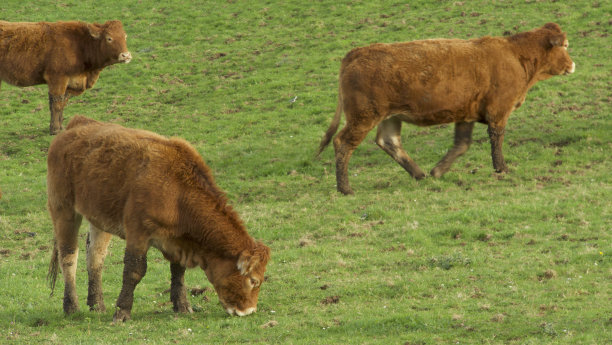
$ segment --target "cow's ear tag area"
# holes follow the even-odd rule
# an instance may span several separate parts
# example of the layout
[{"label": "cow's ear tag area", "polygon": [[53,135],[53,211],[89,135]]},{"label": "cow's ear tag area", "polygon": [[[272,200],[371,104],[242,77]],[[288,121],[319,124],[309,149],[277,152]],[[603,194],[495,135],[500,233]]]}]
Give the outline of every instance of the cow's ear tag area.
[{"label": "cow's ear tag area", "polygon": [[103,30],[96,24],[88,24],[87,27],[90,34],[94,39],[99,39],[101,36]]}]

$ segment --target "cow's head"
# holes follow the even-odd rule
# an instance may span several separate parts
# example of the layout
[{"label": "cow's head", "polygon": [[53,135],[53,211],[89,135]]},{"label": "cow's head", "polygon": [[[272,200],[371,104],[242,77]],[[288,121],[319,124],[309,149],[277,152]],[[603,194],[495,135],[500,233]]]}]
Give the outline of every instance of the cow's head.
[{"label": "cow's head", "polygon": [[237,259],[230,260],[221,258],[215,258],[207,260],[207,266],[205,270],[207,277],[214,287],[221,303],[227,312],[231,315],[246,316],[256,311],[259,291],[260,287],[264,280],[264,274],[266,269],[266,265],[270,257],[270,249],[265,245],[260,242],[256,242],[253,248],[243,251]]},{"label": "cow's head", "polygon": [[132,58],[131,53],[128,51],[126,42],[127,36],[120,21],[115,20],[113,21],[108,21],[102,25],[96,23],[92,24],[88,24],[88,29],[92,38],[98,42],[99,46],[99,51],[97,52],[106,65],[118,63],[129,63]]},{"label": "cow's head", "polygon": [[561,31],[561,29],[559,25],[555,23],[548,23],[538,30],[541,30],[544,38],[542,43],[546,50],[546,56],[544,60],[545,67],[544,72],[549,75],[565,75],[573,73],[575,70],[575,64],[570,57],[567,48],[568,50],[569,43],[565,33]]}]

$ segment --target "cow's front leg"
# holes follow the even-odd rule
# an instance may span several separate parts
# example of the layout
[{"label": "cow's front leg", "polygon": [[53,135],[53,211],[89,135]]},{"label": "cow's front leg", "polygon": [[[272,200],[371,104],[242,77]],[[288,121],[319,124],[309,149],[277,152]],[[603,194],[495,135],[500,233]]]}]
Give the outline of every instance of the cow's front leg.
[{"label": "cow's front leg", "polygon": [[45,75],[45,79],[49,87],[49,106],[51,115],[50,124],[50,134],[53,135],[57,134],[63,128],[62,124],[63,120],[63,111],[68,99],[66,91],[68,86],[69,78],[64,76],[55,76]]},{"label": "cow's front leg", "polygon": [[489,123],[488,129],[488,133],[490,138],[491,146],[491,150],[493,166],[497,173],[502,173],[509,172],[503,156],[502,149],[503,139],[504,141],[505,127],[503,126],[497,126]]},{"label": "cow's front leg", "polygon": [[128,241],[124,257],[123,283],[121,291],[116,304],[116,310],[113,318],[113,322],[122,322],[130,319],[133,302],[134,290],[136,286],[145,275],[147,267],[146,254],[146,250],[137,250],[131,247]]},{"label": "cow's front leg", "polygon": [[472,143],[472,131],[474,126],[474,122],[458,122],[455,124],[454,135],[454,142],[453,146],[441,160],[437,164],[432,170],[430,174],[434,177],[439,178],[448,171],[455,160],[466,152]]},{"label": "cow's front leg", "polygon": [[170,297],[173,304],[173,308],[174,312],[187,313],[192,313],[193,311],[187,299],[186,288],[184,282],[184,275],[186,268],[179,263],[170,263],[171,277],[171,286]]}]

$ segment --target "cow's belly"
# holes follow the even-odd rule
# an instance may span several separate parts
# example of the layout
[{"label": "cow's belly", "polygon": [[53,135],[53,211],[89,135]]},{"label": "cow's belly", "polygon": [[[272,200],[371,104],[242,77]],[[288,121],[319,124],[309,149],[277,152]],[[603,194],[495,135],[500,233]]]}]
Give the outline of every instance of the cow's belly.
[{"label": "cow's belly", "polygon": [[91,216],[84,216],[90,223],[92,225],[100,230],[111,234],[119,237],[125,240],[125,231],[123,225],[119,223],[109,221],[109,220]]}]

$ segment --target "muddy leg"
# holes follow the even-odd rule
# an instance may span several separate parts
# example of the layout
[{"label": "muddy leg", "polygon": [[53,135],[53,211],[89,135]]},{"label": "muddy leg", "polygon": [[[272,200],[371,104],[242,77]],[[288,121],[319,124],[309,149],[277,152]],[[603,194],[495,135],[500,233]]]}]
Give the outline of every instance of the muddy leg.
[{"label": "muddy leg", "polygon": [[171,288],[170,297],[173,304],[173,309],[175,312],[186,313],[192,313],[193,311],[187,299],[186,288],[184,282],[184,275],[186,268],[178,263],[170,263],[171,277]]},{"label": "muddy leg", "polygon": [[121,291],[116,303],[116,310],[113,319],[113,323],[118,321],[122,322],[130,319],[133,302],[134,290],[136,286],[145,275],[147,267],[146,254],[146,250],[137,250],[136,248],[132,248],[128,242],[124,257],[124,262],[123,283]]},{"label": "muddy leg", "polygon": [[503,139],[504,141],[505,128],[500,126],[493,126],[489,123],[488,132],[490,138],[493,166],[496,172],[500,173],[509,172],[503,156],[502,149]]},{"label": "muddy leg", "polygon": [[355,149],[363,140],[367,134],[373,127],[373,126],[363,129],[350,128],[347,124],[338,134],[334,139],[334,143],[336,163],[336,168],[337,190],[345,195],[354,194],[349,184],[348,177],[348,163],[352,154]]},{"label": "muddy leg", "polygon": [[381,148],[405,169],[410,175],[416,179],[422,179],[425,175],[419,166],[406,154],[401,145],[401,120],[394,117],[392,117],[381,122],[378,126],[376,141],[377,145]]},{"label": "muddy leg", "polygon": [[101,277],[105,258],[107,254],[107,248],[111,238],[111,234],[102,231],[90,224],[90,231],[88,235],[87,246],[87,264],[89,280],[88,291],[87,304],[92,311],[104,312],[106,310],[103,298]]},{"label": "muddy leg", "polygon": [[51,114],[50,127],[50,134],[53,135],[57,134],[63,127],[62,123],[63,121],[63,110],[67,101],[67,97],[64,95],[53,95],[49,92],[49,106]]},{"label": "muddy leg", "polygon": [[438,178],[448,171],[455,160],[466,152],[472,143],[472,131],[474,126],[474,122],[459,122],[455,124],[454,145],[429,173],[434,177]]},{"label": "muddy leg", "polygon": [[64,280],[64,290],[63,309],[66,314],[70,314],[78,311],[78,299],[76,291],[76,274],[78,254],[78,230],[82,220],[82,216],[71,209],[62,209],[59,207],[50,206],[50,211],[53,221],[56,243],[59,253],[59,262]]}]

